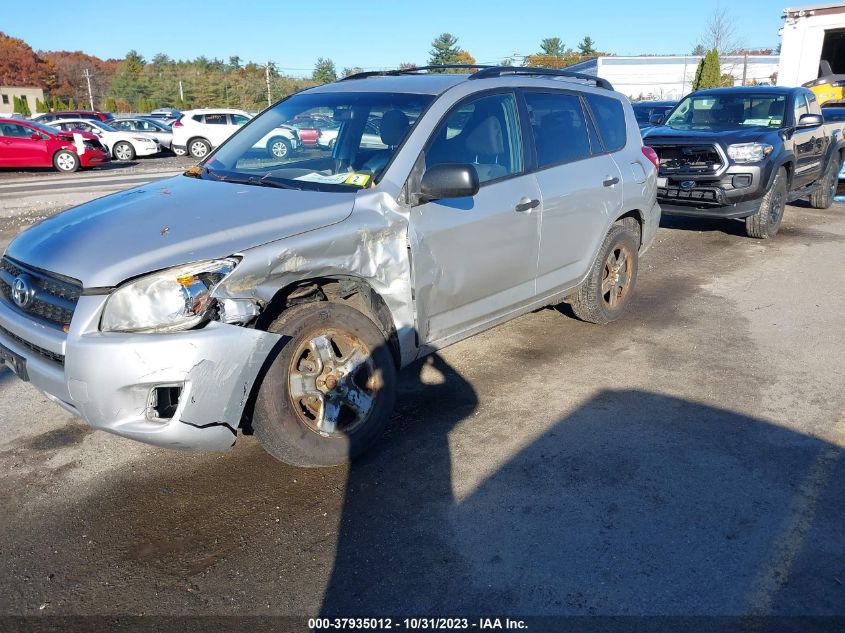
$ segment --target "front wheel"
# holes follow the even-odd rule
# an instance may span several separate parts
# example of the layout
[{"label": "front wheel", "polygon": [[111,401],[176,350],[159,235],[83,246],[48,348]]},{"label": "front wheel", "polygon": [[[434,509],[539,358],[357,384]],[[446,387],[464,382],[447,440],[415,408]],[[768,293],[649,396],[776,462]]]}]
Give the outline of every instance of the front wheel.
[{"label": "front wheel", "polygon": [[136,155],[134,148],[129,142],[119,142],[114,145],[113,152],[115,159],[122,161],[129,161],[134,159]]},{"label": "front wheel", "polygon": [[608,233],[590,270],[586,279],[575,294],[571,296],[570,301],[573,312],[581,320],[598,324],[604,324],[617,319],[622,315],[634,290],[637,278],[639,241],[636,232],[625,222],[613,225]]},{"label": "front wheel", "polygon": [[838,185],[838,178],[840,167],[837,154],[835,157],[831,157],[828,168],[823,177],[816,192],[810,195],[809,200],[812,207],[818,209],[827,209],[832,206]]},{"label": "front wheel", "polygon": [[68,150],[61,150],[54,155],[53,164],[56,170],[67,173],[76,172],[80,166],[80,161],[78,155]]},{"label": "front wheel", "polygon": [[282,137],[272,137],[267,144],[267,152],[271,158],[286,158],[292,150],[291,143],[286,139]]},{"label": "front wheel", "polygon": [[388,422],[395,396],[396,366],[384,335],[371,319],[347,305],[327,301],[290,307],[270,325],[269,331],[280,334],[285,344],[268,369],[259,388],[253,422],[254,433],[267,452],[281,461],[298,466],[329,466],[344,463],[360,455],[374,442]]},{"label": "front wheel", "polygon": [[776,235],[778,231],[783,218],[786,203],[788,188],[788,180],[786,170],[780,167],[773,182],[762,198],[758,211],[753,215],[746,218],[746,232],[749,237],[760,239],[767,239]]}]

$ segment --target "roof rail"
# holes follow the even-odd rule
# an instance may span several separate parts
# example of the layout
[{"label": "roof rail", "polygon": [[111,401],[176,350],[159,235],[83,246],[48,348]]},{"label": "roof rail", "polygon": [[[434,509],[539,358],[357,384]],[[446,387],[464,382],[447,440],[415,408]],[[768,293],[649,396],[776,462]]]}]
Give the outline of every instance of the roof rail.
[{"label": "roof rail", "polygon": [[479,79],[499,77],[506,74],[513,74],[541,76],[557,76],[573,78],[594,82],[597,87],[603,88],[609,90],[614,90],[610,82],[602,78],[595,76],[563,69],[556,69],[541,67],[488,66],[471,75],[469,79]]},{"label": "roof rail", "polygon": [[377,76],[394,76],[408,74],[415,74],[421,71],[450,70],[461,69],[481,69],[496,68],[492,66],[476,64],[444,64],[440,65],[433,65],[418,67],[414,67],[399,69],[359,72],[342,78],[338,81],[361,79]]}]

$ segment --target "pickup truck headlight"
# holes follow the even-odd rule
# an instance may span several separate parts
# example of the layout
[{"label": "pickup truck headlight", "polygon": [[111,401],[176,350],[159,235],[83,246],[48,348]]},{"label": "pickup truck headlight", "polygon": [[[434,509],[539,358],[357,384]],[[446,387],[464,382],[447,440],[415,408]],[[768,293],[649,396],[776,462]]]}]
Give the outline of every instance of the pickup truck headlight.
[{"label": "pickup truck headlight", "polygon": [[729,145],[727,149],[728,156],[736,163],[746,163],[762,161],[765,157],[773,151],[773,146],[768,144],[758,143],[745,143]]},{"label": "pickup truck headlight", "polygon": [[101,331],[116,332],[167,332],[189,329],[209,319],[209,308],[213,305],[212,291],[234,268],[239,260],[232,258],[195,263],[168,269],[138,278],[117,288],[108,298],[102,315],[100,327]]}]

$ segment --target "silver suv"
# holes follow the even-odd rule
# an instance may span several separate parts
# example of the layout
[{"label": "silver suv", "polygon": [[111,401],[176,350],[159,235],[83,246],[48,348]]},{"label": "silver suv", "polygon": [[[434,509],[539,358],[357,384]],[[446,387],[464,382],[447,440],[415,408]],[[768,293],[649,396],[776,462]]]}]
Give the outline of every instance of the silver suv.
[{"label": "silver suv", "polygon": [[[222,450],[234,444],[239,429],[253,432],[271,455],[295,465],[330,465],[355,457],[374,441],[391,415],[397,370],[428,353],[544,305],[567,301],[578,318],[600,324],[620,317],[635,288],[639,256],[651,243],[660,219],[653,152],[643,145],[631,104],[602,79],[558,71],[491,66],[469,74],[444,74],[437,68],[362,74],[292,95],[249,122],[202,163],[179,176],[104,197],[49,218],[18,236],[7,249],[0,268],[0,358],[19,375],[95,427],[157,446]],[[255,148],[257,141],[286,121],[309,117],[335,121],[340,129],[333,145],[279,158]]]}]

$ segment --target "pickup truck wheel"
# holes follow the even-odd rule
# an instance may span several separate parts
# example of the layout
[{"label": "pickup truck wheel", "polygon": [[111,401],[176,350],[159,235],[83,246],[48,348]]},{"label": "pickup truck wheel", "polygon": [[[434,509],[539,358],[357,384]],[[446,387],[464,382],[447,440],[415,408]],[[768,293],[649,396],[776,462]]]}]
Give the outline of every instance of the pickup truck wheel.
[{"label": "pickup truck wheel", "polygon": [[762,199],[758,211],[753,215],[746,218],[746,232],[749,237],[760,239],[767,239],[776,235],[779,229],[785,209],[788,187],[786,170],[780,167],[774,180]]},{"label": "pickup truck wheel", "polygon": [[591,323],[604,324],[619,318],[624,311],[635,287],[638,269],[638,237],[630,227],[620,223],[612,226],[604,241],[585,281],[570,298],[571,308],[578,319]]},{"label": "pickup truck wheel", "polygon": [[823,178],[817,191],[810,195],[809,200],[812,207],[818,209],[827,209],[831,207],[835,196],[838,184],[838,175],[840,167],[837,161],[832,158]]},{"label": "pickup truck wheel", "polygon": [[253,427],[257,439],[272,456],[291,465],[308,467],[337,465],[356,458],[375,441],[389,420],[395,398],[396,366],[384,335],[375,323],[358,311],[346,305],[328,302],[317,302],[292,307],[284,311],[268,329],[281,335],[284,345],[270,365],[259,388],[255,408]]}]

